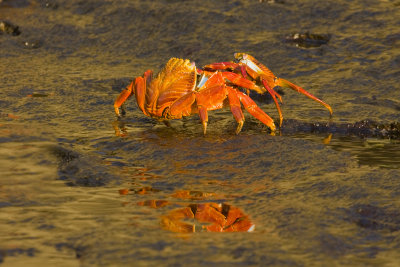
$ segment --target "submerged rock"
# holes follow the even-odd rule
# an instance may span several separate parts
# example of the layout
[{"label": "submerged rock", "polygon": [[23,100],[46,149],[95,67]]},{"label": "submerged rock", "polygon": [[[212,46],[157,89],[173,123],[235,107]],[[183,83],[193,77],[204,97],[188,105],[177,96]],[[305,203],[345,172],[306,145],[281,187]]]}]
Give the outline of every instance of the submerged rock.
[{"label": "submerged rock", "polygon": [[320,47],[320,46],[328,43],[332,35],[328,34],[314,34],[307,32],[305,33],[297,33],[286,36],[285,40],[289,43],[293,43],[297,46],[303,47],[305,48]]},{"label": "submerged rock", "polygon": [[300,132],[323,133],[334,133],[344,135],[348,135],[357,136],[363,138],[380,138],[400,140],[400,122],[384,123],[379,123],[368,119],[357,122],[345,124],[329,123],[305,123],[294,120],[285,120],[283,124],[282,131],[285,133],[296,133]]},{"label": "submerged rock", "polygon": [[81,154],[73,150],[68,149],[61,146],[49,146],[48,151],[58,159],[58,179],[64,181],[67,186],[74,186],[95,187],[104,186],[113,182],[117,182],[119,178],[108,172],[105,168],[98,164],[100,162],[93,158],[87,157],[87,155]]},{"label": "submerged rock", "polygon": [[20,34],[21,33],[18,26],[16,26],[6,21],[0,21],[0,34],[4,34],[3,33],[12,35],[16,36]]}]

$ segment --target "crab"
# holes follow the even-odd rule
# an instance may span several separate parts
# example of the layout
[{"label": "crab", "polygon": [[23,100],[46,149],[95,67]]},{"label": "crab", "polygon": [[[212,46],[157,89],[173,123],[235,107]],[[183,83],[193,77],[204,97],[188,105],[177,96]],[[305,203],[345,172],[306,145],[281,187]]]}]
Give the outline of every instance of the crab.
[{"label": "crab", "polygon": [[278,86],[290,88],[318,102],[328,109],[332,117],[332,110],[330,106],[302,88],[282,78],[278,78],[266,67],[249,54],[243,53],[235,53],[236,62],[223,62],[208,64],[201,69],[187,59],[171,58],[154,79],[153,72],[148,69],[142,76],[135,79],[121,92],[115,101],[114,108],[118,117],[126,113],[122,106],[127,99],[135,95],[138,107],[145,115],[164,122],[168,125],[168,120],[177,119],[197,113],[203,126],[203,133],[206,134],[208,119],[208,111],[220,109],[228,105],[237,123],[236,134],[240,133],[245,119],[242,109],[242,105],[251,115],[270,128],[272,132],[276,131],[274,120],[263,111],[249,96],[250,91],[254,91],[260,94],[269,93],[275,103],[279,116],[279,127],[283,121],[283,115],[278,100],[282,103],[282,97],[273,89]]}]

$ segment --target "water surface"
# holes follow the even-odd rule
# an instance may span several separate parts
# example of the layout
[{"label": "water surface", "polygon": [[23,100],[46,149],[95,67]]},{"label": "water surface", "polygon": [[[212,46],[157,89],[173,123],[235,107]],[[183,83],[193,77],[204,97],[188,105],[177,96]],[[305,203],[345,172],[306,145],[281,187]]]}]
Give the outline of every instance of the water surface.
[{"label": "water surface", "polygon": [[[399,259],[400,231],[400,144],[398,139],[364,135],[346,128],[366,119],[384,125],[398,122],[400,107],[400,1],[220,1],[41,1],[3,0],[0,4],[0,19],[18,26],[20,35],[0,33],[0,265],[7,266],[132,266],[164,265],[277,266],[395,266]],[[201,125],[197,116],[173,122],[171,128],[144,116],[133,101],[127,104],[127,116],[117,121],[112,104],[121,89],[147,69],[158,71],[170,57],[190,58],[200,67],[208,63],[233,60],[233,52],[248,52],[267,65],[275,74],[302,86],[331,105],[335,115],[331,118],[322,106],[288,89],[282,90],[284,101],[282,108],[285,120],[281,131],[274,135],[248,114],[241,135],[235,135],[236,123],[228,110],[211,111],[207,135],[203,137]],[[329,42],[311,46],[298,45],[287,40],[295,33],[329,34]],[[275,119],[279,116],[271,100],[260,99],[259,106]],[[224,233],[211,232],[212,225],[222,226]],[[321,129],[314,125],[336,125]]]}]

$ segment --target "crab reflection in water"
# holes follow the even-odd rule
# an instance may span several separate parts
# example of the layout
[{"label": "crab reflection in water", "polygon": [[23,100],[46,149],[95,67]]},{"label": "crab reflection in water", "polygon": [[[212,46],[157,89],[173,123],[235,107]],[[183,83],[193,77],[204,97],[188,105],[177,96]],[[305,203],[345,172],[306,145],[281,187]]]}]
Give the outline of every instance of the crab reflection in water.
[{"label": "crab reflection in water", "polygon": [[[176,202],[171,202],[167,200],[153,200],[138,201],[137,205],[156,209],[165,207],[172,204],[185,207],[175,209],[161,216],[160,224],[163,229],[178,233],[209,232],[252,232],[255,228],[255,224],[250,220],[249,216],[245,214],[238,208],[229,204],[225,203],[210,202],[206,203],[192,203],[188,205]],[[200,191],[184,190],[179,190],[172,194],[171,197],[182,200],[201,201],[207,200],[211,198],[222,197],[214,193],[208,193]],[[136,193],[142,189],[137,190],[131,189],[123,189],[119,191],[120,195],[126,195],[132,192]],[[152,190],[148,190],[147,193],[155,192]],[[228,196],[221,196],[225,198]]]},{"label": "crab reflection in water", "polygon": [[210,232],[252,232],[256,228],[247,215],[246,215],[238,208],[225,203],[218,203],[210,202],[212,203],[195,204],[191,204],[184,208],[177,209],[172,211],[167,215],[162,217],[161,224],[164,229],[174,232],[183,233],[199,232],[203,231]]}]

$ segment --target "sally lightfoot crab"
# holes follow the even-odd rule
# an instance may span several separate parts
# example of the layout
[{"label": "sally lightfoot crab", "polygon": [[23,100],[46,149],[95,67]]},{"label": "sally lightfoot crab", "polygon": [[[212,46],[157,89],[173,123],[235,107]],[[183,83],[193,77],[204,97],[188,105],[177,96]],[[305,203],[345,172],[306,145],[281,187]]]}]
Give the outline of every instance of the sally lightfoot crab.
[{"label": "sally lightfoot crab", "polygon": [[332,110],[329,105],[306,91],[302,88],[284,79],[276,77],[269,69],[250,55],[243,53],[235,53],[236,62],[223,62],[206,65],[202,69],[196,68],[195,64],[187,60],[176,58],[171,58],[160,72],[153,79],[153,71],[147,70],[142,76],[135,79],[120,94],[115,101],[114,106],[116,114],[120,116],[119,108],[130,96],[135,95],[138,106],[145,115],[166,122],[172,119],[177,119],[197,113],[202,123],[204,135],[206,133],[208,118],[208,111],[220,109],[228,105],[238,124],[236,134],[240,133],[245,119],[242,111],[241,104],[253,116],[266,125],[273,131],[277,130],[273,119],[262,110],[258,106],[249,96],[250,89],[260,94],[269,93],[274,101],[280,117],[279,125],[282,125],[283,117],[277,98],[282,104],[282,97],[273,89],[277,86],[288,87],[318,102],[327,108],[332,116]]}]

